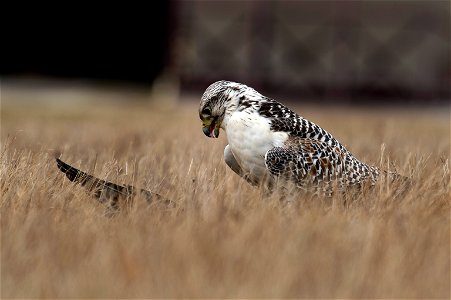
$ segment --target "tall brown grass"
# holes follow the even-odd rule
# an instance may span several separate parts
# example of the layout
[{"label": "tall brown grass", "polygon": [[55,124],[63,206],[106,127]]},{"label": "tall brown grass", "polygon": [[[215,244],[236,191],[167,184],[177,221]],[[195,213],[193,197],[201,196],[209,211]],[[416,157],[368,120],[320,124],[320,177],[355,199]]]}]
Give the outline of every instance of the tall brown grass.
[{"label": "tall brown grass", "polygon": [[[226,167],[222,157],[226,140],[223,132],[218,141],[203,136],[197,114],[197,105],[193,103],[164,108],[148,105],[109,105],[62,107],[15,106],[3,103],[2,111],[0,176],[1,200],[1,298],[198,298],[254,297],[261,298],[450,298],[450,263],[449,122],[448,113],[411,109],[352,109],[295,107],[296,111],[327,129],[363,161],[399,172],[412,178],[414,184],[407,192],[397,196],[394,188],[385,184],[356,195],[344,202],[337,197],[329,200],[300,195],[292,197],[291,201],[280,201],[277,195],[266,197],[238,177]],[[107,215],[105,207],[65,178],[58,170],[49,151],[60,150],[64,160],[81,169],[115,182],[131,184],[155,191],[177,202],[178,206],[172,209],[146,205],[143,199],[138,199],[113,216]]]}]

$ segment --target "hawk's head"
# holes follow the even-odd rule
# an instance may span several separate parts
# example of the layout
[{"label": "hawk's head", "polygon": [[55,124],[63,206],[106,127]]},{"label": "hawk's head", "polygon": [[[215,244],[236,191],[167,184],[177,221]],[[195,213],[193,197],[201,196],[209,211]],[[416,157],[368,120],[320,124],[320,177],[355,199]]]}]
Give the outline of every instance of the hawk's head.
[{"label": "hawk's head", "polygon": [[243,97],[247,97],[247,94],[252,93],[259,94],[255,90],[243,84],[222,80],[214,83],[209,86],[204,93],[201,99],[199,109],[199,116],[202,122],[203,130],[204,134],[209,137],[216,138],[219,136],[219,130],[221,127],[225,114],[233,112],[239,106],[240,97],[243,101]]}]

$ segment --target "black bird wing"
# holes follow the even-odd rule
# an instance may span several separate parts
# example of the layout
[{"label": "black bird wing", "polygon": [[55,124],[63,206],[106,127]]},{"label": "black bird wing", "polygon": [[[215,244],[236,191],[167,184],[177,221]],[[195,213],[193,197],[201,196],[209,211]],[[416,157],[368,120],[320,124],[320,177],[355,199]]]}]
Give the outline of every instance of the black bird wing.
[{"label": "black bird wing", "polygon": [[147,201],[150,204],[155,201],[162,202],[169,206],[174,206],[174,202],[171,201],[156,193],[129,185],[120,185],[107,181],[98,178],[88,174],[72,166],[57,158],[56,157],[57,168],[64,173],[69,180],[86,188],[88,192],[92,193],[100,202],[104,203],[108,202],[112,208],[118,208],[118,201],[121,199],[129,199],[134,197],[139,192]]}]

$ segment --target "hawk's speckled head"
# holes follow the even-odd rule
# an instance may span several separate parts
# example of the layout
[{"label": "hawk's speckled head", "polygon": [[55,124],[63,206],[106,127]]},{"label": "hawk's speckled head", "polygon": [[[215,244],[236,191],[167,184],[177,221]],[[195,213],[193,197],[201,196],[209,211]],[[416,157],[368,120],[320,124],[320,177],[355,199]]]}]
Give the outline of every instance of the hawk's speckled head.
[{"label": "hawk's speckled head", "polygon": [[236,106],[239,95],[248,90],[254,91],[253,89],[243,84],[229,81],[222,80],[214,83],[209,86],[204,93],[201,99],[199,109],[199,116],[202,122],[203,130],[204,134],[209,137],[216,138],[219,136],[219,130],[225,114],[228,107]]}]

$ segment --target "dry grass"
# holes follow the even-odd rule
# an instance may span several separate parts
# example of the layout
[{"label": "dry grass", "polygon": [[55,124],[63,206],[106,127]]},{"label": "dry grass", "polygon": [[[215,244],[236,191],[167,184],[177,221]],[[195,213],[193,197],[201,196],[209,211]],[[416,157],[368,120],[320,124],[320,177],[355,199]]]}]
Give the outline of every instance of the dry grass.
[{"label": "dry grass", "polygon": [[[297,111],[329,130],[358,157],[373,164],[387,166],[413,178],[416,184],[401,197],[394,197],[393,189],[384,185],[356,197],[344,204],[337,198],[330,201],[301,196],[288,205],[274,196],[267,198],[234,175],[223,163],[222,155],[226,140],[223,132],[219,140],[208,139],[201,133],[196,104],[186,104],[178,108],[159,108],[149,105],[103,105],[53,109],[49,107],[11,106],[4,103],[2,108],[1,183],[1,298],[172,298],[176,297],[343,298],[450,298],[450,265],[449,122],[448,114],[416,110],[350,110],[298,107]],[[105,217],[105,208],[68,181],[58,171],[48,150],[62,150],[64,160],[97,176],[154,190],[176,201],[180,205],[175,209],[148,207],[140,200],[114,217]]]}]

